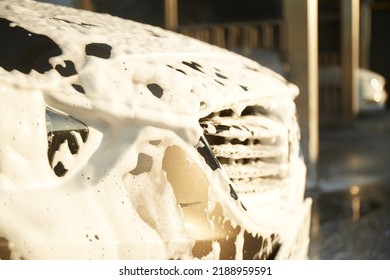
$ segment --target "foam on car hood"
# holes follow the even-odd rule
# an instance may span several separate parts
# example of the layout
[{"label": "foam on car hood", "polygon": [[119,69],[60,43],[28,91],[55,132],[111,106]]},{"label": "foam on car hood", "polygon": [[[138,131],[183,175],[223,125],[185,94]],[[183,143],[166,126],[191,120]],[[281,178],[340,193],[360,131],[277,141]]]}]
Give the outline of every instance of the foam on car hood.
[{"label": "foam on car hood", "polygon": [[[37,60],[46,60],[47,68],[37,72],[36,67],[31,67],[31,72],[18,82],[19,86],[31,86],[31,80],[43,75],[42,79],[49,83],[60,83],[63,90],[49,93],[50,97],[63,101],[65,94],[68,102],[86,108],[113,108],[106,113],[129,116],[151,120],[155,114],[151,114],[148,110],[157,111],[174,112],[181,116],[188,115],[196,121],[209,113],[245,100],[253,100],[272,96],[273,99],[294,98],[298,92],[296,87],[277,74],[253,61],[227,51],[178,34],[147,25],[110,16],[28,1],[2,1],[0,5],[2,15],[7,17],[10,26],[26,30],[30,37],[46,36],[47,40],[36,47],[43,49],[37,56]],[[172,123],[172,118],[166,120],[161,113],[155,121],[163,123]],[[11,48],[8,53],[1,53],[7,57],[16,50]],[[30,55],[36,50],[28,50]],[[49,76],[46,71],[54,72]],[[2,74],[2,83],[6,82]],[[85,95],[80,95],[81,90]]]}]

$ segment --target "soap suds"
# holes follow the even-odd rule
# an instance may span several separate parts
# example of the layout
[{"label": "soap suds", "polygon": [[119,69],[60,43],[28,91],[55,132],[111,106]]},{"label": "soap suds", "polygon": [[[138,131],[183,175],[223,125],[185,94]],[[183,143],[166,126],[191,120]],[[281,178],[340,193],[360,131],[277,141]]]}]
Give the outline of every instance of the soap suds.
[{"label": "soap suds", "polygon": [[[307,253],[310,201],[303,202],[305,167],[299,155],[299,129],[296,122],[294,98],[299,94],[297,88],[279,75],[253,61],[227,51],[169,31],[116,17],[26,0],[6,0],[0,2],[0,33],[5,39],[0,57],[0,224],[0,240],[6,240],[11,252],[1,255],[16,259],[196,259],[305,258]],[[276,162],[255,163],[252,168],[236,166],[247,162],[248,148],[223,146],[216,150],[216,143],[207,143],[213,133],[217,137],[228,138],[233,135],[230,145],[255,136],[263,141],[253,153],[257,157],[279,158]],[[271,182],[257,174],[274,175],[278,178]],[[256,179],[241,175],[251,169]],[[233,160],[233,172],[225,163]],[[262,145],[272,145],[271,149],[262,150]],[[238,155],[246,155],[242,162]],[[60,123],[64,129],[54,127]]]}]

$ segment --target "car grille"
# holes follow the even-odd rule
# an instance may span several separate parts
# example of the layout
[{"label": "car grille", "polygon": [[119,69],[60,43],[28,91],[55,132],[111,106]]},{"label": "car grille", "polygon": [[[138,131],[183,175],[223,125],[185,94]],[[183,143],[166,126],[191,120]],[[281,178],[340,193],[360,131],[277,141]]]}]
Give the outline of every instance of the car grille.
[{"label": "car grille", "polygon": [[[199,124],[203,127],[205,136],[213,152],[226,171],[231,181],[237,185],[239,191],[249,190],[255,186],[262,185],[272,185],[272,181],[279,181],[287,176],[289,156],[289,132],[279,119],[264,108],[260,106],[247,106],[242,112],[238,113],[229,109],[213,113],[201,119]],[[268,182],[265,184],[259,184],[259,182]]]}]

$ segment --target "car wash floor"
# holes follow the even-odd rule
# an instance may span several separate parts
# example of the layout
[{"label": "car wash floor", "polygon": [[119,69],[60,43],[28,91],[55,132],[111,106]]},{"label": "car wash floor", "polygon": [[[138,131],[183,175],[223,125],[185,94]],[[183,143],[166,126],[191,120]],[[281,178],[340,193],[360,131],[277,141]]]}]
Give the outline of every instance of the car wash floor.
[{"label": "car wash floor", "polygon": [[377,112],[360,116],[354,125],[348,128],[327,128],[321,130],[320,139],[320,156],[318,170],[318,188],[307,190],[307,196],[313,197],[313,206],[311,230],[311,243],[309,253],[309,259],[334,260],[367,260],[390,259],[390,112]]}]

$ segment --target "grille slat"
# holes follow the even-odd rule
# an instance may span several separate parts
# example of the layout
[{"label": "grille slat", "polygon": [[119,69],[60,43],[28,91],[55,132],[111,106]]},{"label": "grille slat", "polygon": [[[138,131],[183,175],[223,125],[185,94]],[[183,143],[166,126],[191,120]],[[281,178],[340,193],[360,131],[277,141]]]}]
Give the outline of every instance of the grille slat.
[{"label": "grille slat", "polygon": [[211,119],[207,120],[203,120],[201,123],[204,130],[205,134],[231,138],[236,138],[241,140],[246,139],[261,139],[264,141],[271,141],[276,139],[280,133],[280,125],[276,122],[270,120],[266,118],[259,116],[244,116],[239,118],[231,117],[215,117]]},{"label": "grille slat", "polygon": [[245,179],[239,178],[241,179],[232,179],[232,183],[233,182],[235,186],[235,190],[240,193],[260,192],[264,192],[275,189],[280,188],[286,188],[290,185],[290,181],[285,178],[283,179],[267,178]]},{"label": "grille slat", "polygon": [[237,159],[244,158],[248,159],[251,158],[277,158],[283,156],[285,152],[280,148],[275,148],[274,146],[268,145],[257,144],[257,145],[252,144],[250,145],[242,145],[238,144],[232,145],[230,142],[229,144],[215,145],[212,147],[212,151],[213,151],[216,157],[220,157]]},{"label": "grille slat", "polygon": [[276,164],[272,164],[261,162],[255,162],[257,163],[245,164],[231,165],[226,165],[225,168],[230,178],[234,180],[235,179],[246,178],[250,177],[251,178],[257,178],[278,177],[282,177],[285,175],[287,166],[283,165]]}]

